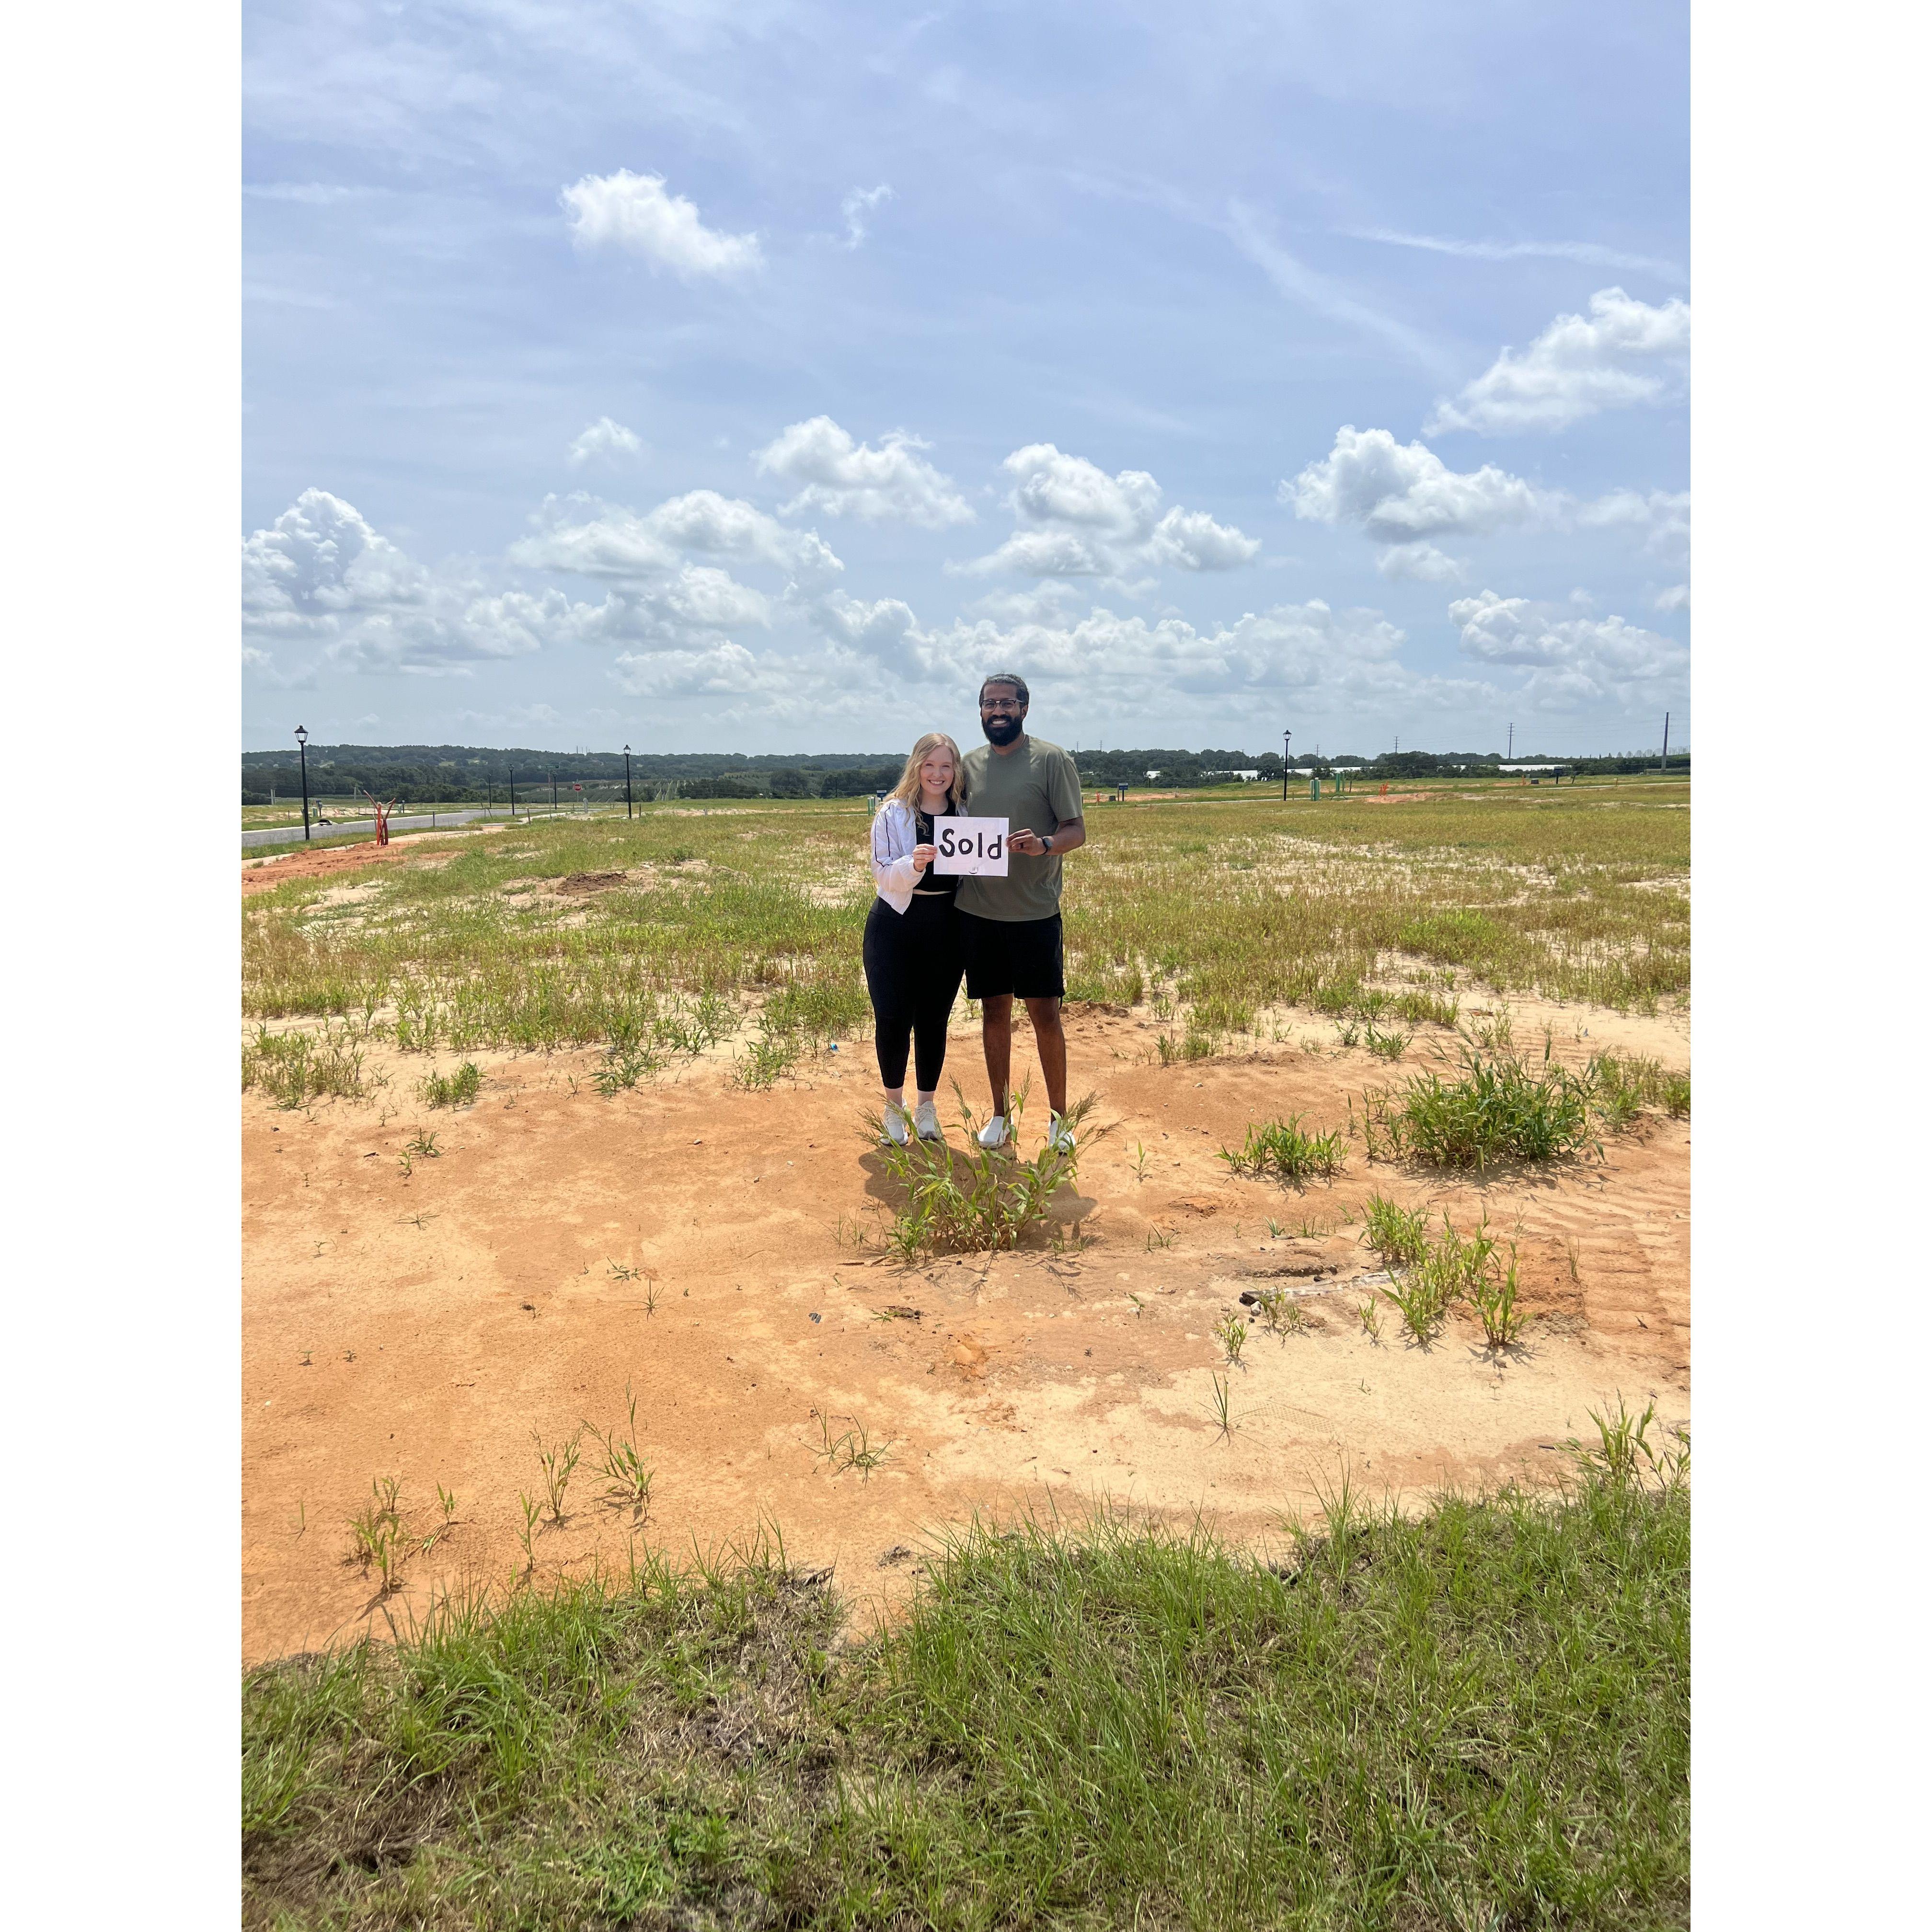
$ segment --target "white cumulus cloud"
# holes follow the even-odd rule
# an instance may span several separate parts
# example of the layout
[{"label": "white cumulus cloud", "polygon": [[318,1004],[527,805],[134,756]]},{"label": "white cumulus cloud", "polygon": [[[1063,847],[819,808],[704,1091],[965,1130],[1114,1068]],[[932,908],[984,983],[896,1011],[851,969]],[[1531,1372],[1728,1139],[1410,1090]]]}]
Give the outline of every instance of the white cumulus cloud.
[{"label": "white cumulus cloud", "polygon": [[1491,464],[1468,473],[1453,471],[1421,442],[1400,444],[1389,430],[1342,427],[1328,454],[1280,485],[1280,496],[1299,518],[1334,525],[1353,525],[1384,543],[1406,544],[1436,536],[1472,536],[1549,519],[1560,508],[1562,498]]},{"label": "white cumulus cloud", "polygon": [[707,276],[728,276],[761,267],[763,254],[756,233],[732,234],[706,226],[694,202],[667,191],[664,177],[621,170],[608,176],[586,176],[561,193],[573,242],[581,250],[611,246],[639,256],[656,268],[665,268],[686,280]]},{"label": "white cumulus cloud", "polygon": [[724,556],[778,568],[794,579],[814,580],[843,569],[842,563],[815,533],[793,530],[749,503],[705,489],[673,497],[644,514],[582,495],[548,497],[536,518],[537,531],[510,545],[509,559],[518,565],[618,579],[644,579],[676,571],[686,552]]},{"label": "white cumulus cloud", "polygon": [[1508,528],[1624,530],[1641,539],[1644,549],[1676,568],[1688,560],[1690,500],[1688,493],[1619,489],[1589,500],[1539,485],[1490,464],[1467,472],[1455,471],[1420,440],[1402,445],[1386,429],[1360,430],[1344,424],[1328,454],[1279,485],[1279,499],[1300,518],[1355,530],[1388,545],[1377,566],[1388,577],[1448,582],[1461,576],[1463,566],[1431,540],[1480,538]]},{"label": "white cumulus cloud", "polygon": [[326,660],[347,668],[429,673],[465,671],[476,662],[517,656],[541,648],[549,628],[568,608],[560,593],[492,592],[474,580],[429,571],[377,532],[353,506],[322,490],[310,488],[267,527],[253,532],[242,546],[244,649],[271,658],[278,646],[318,650]]},{"label": "white cumulus cloud", "polygon": [[1659,402],[1682,392],[1690,346],[1690,308],[1681,298],[1651,306],[1612,286],[1591,296],[1588,315],[1560,314],[1521,352],[1505,346],[1491,368],[1453,398],[1438,400],[1423,429],[1426,435],[1462,428],[1490,434],[1560,429],[1604,410]]},{"label": "white cumulus cloud", "polygon": [[1522,598],[1504,598],[1486,589],[1478,596],[1450,604],[1449,616],[1460,627],[1464,654],[1486,664],[1530,669],[1522,694],[1539,707],[1556,710],[1664,703],[1683,690],[1688,675],[1688,652],[1684,645],[1613,615],[1605,617],[1560,616],[1547,606]]},{"label": "white cumulus cloud", "polygon": [[950,478],[917,453],[930,446],[904,431],[889,432],[877,447],[859,442],[830,416],[820,416],[788,427],[752,458],[758,471],[794,487],[798,493],[782,508],[787,515],[816,508],[830,516],[852,516],[867,523],[902,520],[933,530],[974,520],[974,514]]},{"label": "white cumulus cloud", "polygon": [[1003,466],[1013,481],[1007,502],[1019,528],[997,550],[958,568],[975,573],[1010,572],[1042,578],[1092,577],[1124,583],[1130,571],[1168,566],[1196,571],[1234,568],[1251,562],[1262,548],[1258,540],[1204,512],[1162,508],[1162,491],[1151,474],[1126,470],[1111,476],[1090,461],[1043,443],[1025,446],[1009,455]]},{"label": "white cumulus cloud", "polygon": [[595,460],[615,460],[640,454],[644,446],[635,432],[605,415],[584,429],[570,444],[568,460],[573,468]]}]

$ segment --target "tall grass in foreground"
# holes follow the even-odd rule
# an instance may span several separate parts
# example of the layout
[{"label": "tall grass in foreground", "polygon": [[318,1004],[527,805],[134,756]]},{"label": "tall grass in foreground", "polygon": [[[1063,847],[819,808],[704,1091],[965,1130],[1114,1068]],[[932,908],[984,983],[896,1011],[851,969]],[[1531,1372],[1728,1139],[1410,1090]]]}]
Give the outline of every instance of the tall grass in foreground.
[{"label": "tall grass in foreground", "polygon": [[1078,1534],[1033,1523],[1004,1534],[977,1526],[945,1550],[904,1622],[842,1654],[836,1600],[767,1544],[695,1574],[648,1558],[629,1583],[592,1581],[444,1604],[404,1642],[294,1660],[252,1673],[244,1698],[244,1922],[253,1926],[549,1928],[721,1924],[870,1928],[1142,1924],[1197,1928],[1651,1928],[1688,1923],[1688,1492],[1607,1473],[1602,1460],[1561,1498],[1444,1498],[1410,1522],[1334,1498],[1325,1521],[1272,1569],[1214,1542],[1100,1521]]}]

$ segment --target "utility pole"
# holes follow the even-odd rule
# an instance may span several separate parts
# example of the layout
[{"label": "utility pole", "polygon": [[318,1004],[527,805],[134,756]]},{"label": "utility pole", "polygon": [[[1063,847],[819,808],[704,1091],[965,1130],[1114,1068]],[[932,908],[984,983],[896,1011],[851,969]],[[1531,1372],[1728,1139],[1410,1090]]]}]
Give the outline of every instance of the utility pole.
[{"label": "utility pole", "polygon": [[1284,747],[1283,752],[1282,802],[1286,804],[1288,796],[1288,766],[1289,758],[1288,747],[1292,732],[1285,729],[1283,735]]},{"label": "utility pole", "polygon": [[1513,722],[1510,722],[1508,729],[1508,738],[1506,752],[1506,760],[1513,760],[1513,738],[1514,729]]},{"label": "utility pole", "polygon": [[627,814],[627,820],[633,818],[633,807],[631,761],[632,755],[630,746],[626,743],[623,748],[625,763],[625,783]]},{"label": "utility pole", "polygon": [[1660,758],[1660,772],[1664,771],[1667,764],[1669,733],[1670,714],[1666,711],[1664,722],[1663,747]]},{"label": "utility pole", "polygon": [[516,808],[514,767],[508,767],[509,813],[513,820]]},{"label": "utility pole", "polygon": [[306,774],[306,742],[308,734],[304,727],[298,724],[294,734],[298,744],[301,765],[304,835],[305,842],[311,838],[308,790]]}]

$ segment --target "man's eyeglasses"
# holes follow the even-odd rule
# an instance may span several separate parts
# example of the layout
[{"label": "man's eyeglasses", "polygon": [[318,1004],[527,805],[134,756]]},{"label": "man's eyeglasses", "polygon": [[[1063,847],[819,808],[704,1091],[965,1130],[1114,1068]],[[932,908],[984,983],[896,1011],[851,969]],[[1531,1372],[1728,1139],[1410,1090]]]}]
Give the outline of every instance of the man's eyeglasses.
[{"label": "man's eyeglasses", "polygon": [[1019,700],[987,700],[982,698],[979,706],[982,711],[1018,711],[1024,708]]}]

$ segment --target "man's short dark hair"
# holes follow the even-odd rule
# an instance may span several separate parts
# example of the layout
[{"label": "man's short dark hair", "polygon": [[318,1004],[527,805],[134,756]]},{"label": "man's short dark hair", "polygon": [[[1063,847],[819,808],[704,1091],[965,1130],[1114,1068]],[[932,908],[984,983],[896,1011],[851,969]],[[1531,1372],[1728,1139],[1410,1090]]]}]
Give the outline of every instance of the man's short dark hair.
[{"label": "man's short dark hair", "polygon": [[982,680],[979,694],[980,701],[983,702],[986,691],[988,686],[996,684],[1009,685],[1014,688],[1019,703],[1023,706],[1030,705],[1030,693],[1025,681],[1016,674],[1003,673],[988,676]]}]

